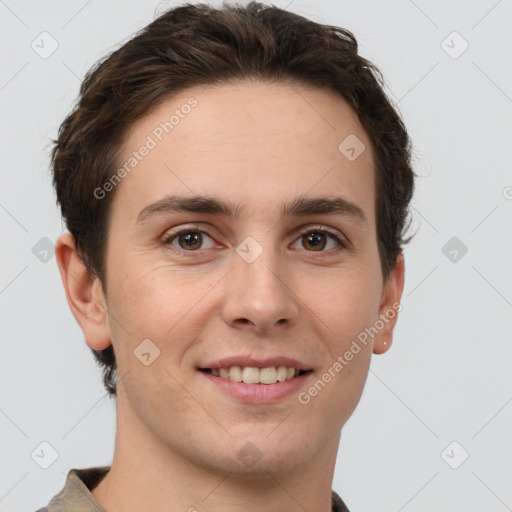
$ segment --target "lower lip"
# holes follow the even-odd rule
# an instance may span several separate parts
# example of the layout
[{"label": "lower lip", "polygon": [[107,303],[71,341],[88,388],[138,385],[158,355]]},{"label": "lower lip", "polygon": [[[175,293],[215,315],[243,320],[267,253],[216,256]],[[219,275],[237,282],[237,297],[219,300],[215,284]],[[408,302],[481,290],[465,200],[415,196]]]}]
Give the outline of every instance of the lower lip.
[{"label": "lower lip", "polygon": [[292,379],[272,384],[246,384],[242,382],[237,382],[204,372],[200,371],[199,372],[222,391],[245,403],[274,403],[298,391],[309,377],[312,372],[308,372]]}]

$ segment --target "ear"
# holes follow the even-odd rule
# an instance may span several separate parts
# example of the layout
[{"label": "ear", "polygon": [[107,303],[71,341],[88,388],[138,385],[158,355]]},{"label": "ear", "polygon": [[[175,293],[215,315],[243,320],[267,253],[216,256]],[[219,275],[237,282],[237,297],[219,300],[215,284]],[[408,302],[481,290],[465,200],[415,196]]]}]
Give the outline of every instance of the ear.
[{"label": "ear", "polygon": [[64,287],[68,303],[73,315],[83,331],[86,342],[91,349],[100,350],[104,349],[111,345],[110,332],[108,326],[108,316],[106,302],[100,280],[88,271],[77,252],[73,237],[70,232],[65,232],[58,239],[56,245],[56,258]]},{"label": "ear", "polygon": [[393,336],[393,331],[398,317],[398,313],[401,309],[400,301],[402,296],[404,284],[405,266],[404,257],[401,251],[396,260],[395,265],[387,280],[382,293],[381,303],[379,307],[379,317],[377,321],[380,328],[374,338],[373,353],[378,354],[384,353],[391,347]]}]

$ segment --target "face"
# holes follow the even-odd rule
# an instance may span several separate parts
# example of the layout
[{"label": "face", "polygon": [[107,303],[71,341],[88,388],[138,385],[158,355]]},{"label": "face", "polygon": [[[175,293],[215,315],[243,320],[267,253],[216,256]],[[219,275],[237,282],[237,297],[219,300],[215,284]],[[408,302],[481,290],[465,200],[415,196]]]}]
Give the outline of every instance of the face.
[{"label": "face", "polygon": [[[244,81],[230,85],[191,88],[167,101],[133,126],[124,142],[120,156],[120,168],[137,151],[141,157],[116,186],[111,212],[106,259],[107,315],[103,326],[105,345],[113,344],[118,364],[118,419],[156,446],[209,469],[241,473],[271,470],[275,474],[313,463],[338,444],[340,430],[359,401],[367,375],[372,352],[383,352],[390,343],[394,320],[390,313],[375,337],[361,335],[400,300],[401,284],[398,273],[383,284],[376,235],[374,162],[369,139],[349,106],[333,93],[283,84]],[[356,159],[338,146],[352,133],[366,147]],[[300,368],[306,373],[272,384],[238,382],[242,368],[243,380],[289,378],[293,372],[278,367]],[[164,124],[175,113],[172,128]],[[199,195],[209,200],[192,201]],[[253,368],[276,367],[261,371]]]}]

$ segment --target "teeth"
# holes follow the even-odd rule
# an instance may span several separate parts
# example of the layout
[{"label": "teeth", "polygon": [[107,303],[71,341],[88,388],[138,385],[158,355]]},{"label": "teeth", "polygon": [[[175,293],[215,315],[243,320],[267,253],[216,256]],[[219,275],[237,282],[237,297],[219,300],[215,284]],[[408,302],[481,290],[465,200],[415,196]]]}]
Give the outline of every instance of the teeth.
[{"label": "teeth", "polygon": [[249,384],[273,384],[294,378],[295,376],[299,374],[300,370],[290,367],[280,366],[276,368],[275,366],[263,368],[251,367],[231,366],[233,367],[214,369],[209,371],[214,375],[237,382],[243,382]]},{"label": "teeth", "polygon": [[245,367],[243,370],[242,375],[242,379],[244,383],[252,384],[259,383],[260,376],[260,372],[258,368],[252,367]]},{"label": "teeth", "polygon": [[277,371],[275,367],[271,367],[267,368],[264,368],[259,371],[259,377],[260,383],[265,384],[272,384],[277,382]]},{"label": "teeth", "polygon": [[277,370],[277,380],[281,382],[287,379],[287,368],[283,366],[279,366]]},{"label": "teeth", "polygon": [[240,366],[234,366],[229,368],[229,379],[236,382],[241,382],[243,379],[243,375],[242,370]]}]

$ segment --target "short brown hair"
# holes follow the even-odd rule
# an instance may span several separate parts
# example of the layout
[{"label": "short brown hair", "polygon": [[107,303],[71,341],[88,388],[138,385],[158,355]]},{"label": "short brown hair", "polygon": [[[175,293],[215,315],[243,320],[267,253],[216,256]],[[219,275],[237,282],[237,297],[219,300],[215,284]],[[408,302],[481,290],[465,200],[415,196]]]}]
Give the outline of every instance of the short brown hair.
[{"label": "short brown hair", "polygon": [[[404,238],[409,203],[413,193],[414,175],[411,165],[411,142],[399,115],[385,94],[382,74],[372,63],[359,55],[357,41],[350,31],[334,26],[320,24],[279,8],[252,1],[246,6],[224,4],[219,9],[203,4],[184,4],[166,11],[118,49],[97,62],[85,76],[76,105],[61,125],[51,153],[53,181],[63,218],[76,243],[77,250],[88,270],[105,284],[105,251],[107,238],[109,211],[114,192],[99,200],[93,192],[110,178],[118,167],[118,155],[125,135],[134,123],[175,94],[193,86],[205,84],[223,84],[236,79],[253,78],[261,80],[290,81],[337,92],[356,113],[371,142],[375,157],[376,187],[376,221],[379,252],[383,278],[387,279],[403,244],[411,240]],[[116,361],[112,345],[105,350],[92,352],[103,369],[103,381],[109,395],[116,395]]]}]

